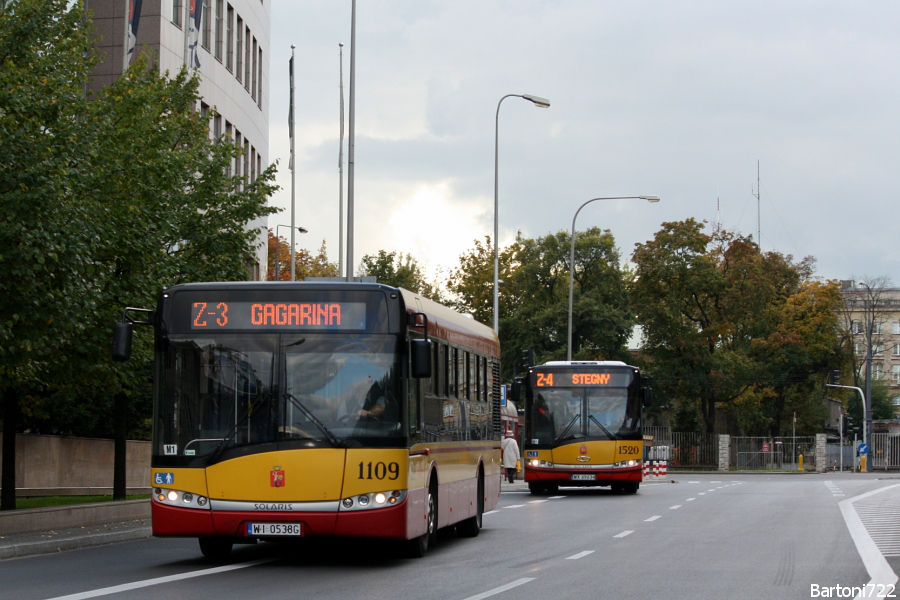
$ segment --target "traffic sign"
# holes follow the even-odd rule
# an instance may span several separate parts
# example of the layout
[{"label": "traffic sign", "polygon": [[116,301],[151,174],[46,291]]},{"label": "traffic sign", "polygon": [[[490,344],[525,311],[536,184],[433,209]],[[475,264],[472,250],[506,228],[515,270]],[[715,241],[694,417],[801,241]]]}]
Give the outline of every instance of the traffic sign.
[{"label": "traffic sign", "polygon": [[864,443],[861,443],[858,447],[858,452],[860,455],[864,455],[868,453],[868,445]]}]

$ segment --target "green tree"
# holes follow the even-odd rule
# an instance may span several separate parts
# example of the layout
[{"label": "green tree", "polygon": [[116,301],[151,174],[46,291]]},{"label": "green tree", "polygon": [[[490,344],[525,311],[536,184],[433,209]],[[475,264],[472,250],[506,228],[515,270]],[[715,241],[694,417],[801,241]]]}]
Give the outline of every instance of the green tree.
[{"label": "green tree", "polygon": [[0,5],[0,130],[6,144],[0,171],[0,262],[8,276],[0,284],[0,371],[3,375],[4,429],[3,509],[14,508],[14,462],[14,436],[20,407],[27,418],[54,414],[52,404],[77,396],[84,398],[115,395],[117,407],[146,390],[146,365],[151,359],[152,336],[136,336],[135,361],[115,366],[109,358],[109,330],[126,306],[153,306],[161,288],[185,281],[245,279],[257,232],[246,227],[252,221],[275,211],[265,205],[273,190],[274,167],[269,167],[253,181],[226,175],[226,167],[240,152],[229,139],[209,140],[208,118],[195,111],[198,81],[183,71],[171,79],[159,75],[156,67],[139,60],[121,78],[88,103],[83,90],[94,59],[90,33],[79,3],[47,0],[20,0]]},{"label": "green tree", "polygon": [[789,257],[775,252],[761,253],[753,241],[721,229],[706,235],[703,224],[692,219],[665,224],[652,240],[637,246],[633,258],[637,268],[630,292],[645,338],[643,351],[656,384],[679,403],[696,402],[706,431],[715,431],[719,406],[725,408],[736,418],[740,429],[754,433],[780,434],[791,406],[807,405],[816,394],[821,399],[821,379],[837,358],[837,311],[841,299],[835,283],[809,282],[813,261],[809,259],[796,263]]},{"label": "green tree", "polygon": [[361,276],[374,276],[379,283],[402,288],[419,293],[428,298],[437,301],[441,301],[441,295],[438,286],[427,281],[421,267],[411,255],[381,250],[375,255],[363,255],[357,272]]}]

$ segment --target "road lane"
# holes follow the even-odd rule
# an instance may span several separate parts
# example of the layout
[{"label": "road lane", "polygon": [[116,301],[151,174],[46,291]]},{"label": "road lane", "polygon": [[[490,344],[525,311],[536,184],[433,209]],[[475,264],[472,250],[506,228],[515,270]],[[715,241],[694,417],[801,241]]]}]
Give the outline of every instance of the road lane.
[{"label": "road lane", "polygon": [[[484,516],[485,528],[475,540],[442,534],[439,546],[420,560],[395,558],[395,546],[352,540],[237,547],[228,564],[246,567],[215,572],[216,564],[200,557],[196,540],[156,539],[0,562],[0,598],[40,600],[113,589],[105,598],[189,597],[193,600],[218,600],[248,594],[255,600],[300,596],[328,600],[379,597],[439,600],[581,598],[810,598],[810,586],[860,586],[871,580],[841,513],[840,502],[890,485],[869,476],[825,475],[671,475],[679,483],[644,485],[636,495],[616,495],[607,490],[564,488],[552,498],[505,492],[497,509]],[[889,492],[868,497],[894,502]]]}]

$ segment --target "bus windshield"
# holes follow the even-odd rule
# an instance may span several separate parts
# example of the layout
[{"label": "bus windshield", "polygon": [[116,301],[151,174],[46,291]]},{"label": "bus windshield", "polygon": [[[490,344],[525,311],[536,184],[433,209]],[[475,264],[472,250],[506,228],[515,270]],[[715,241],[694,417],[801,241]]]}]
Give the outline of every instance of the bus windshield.
[{"label": "bus windshield", "polygon": [[400,436],[398,341],[394,335],[246,335],[224,334],[212,336],[170,336],[165,353],[162,394],[157,411],[155,454],[182,457],[218,456],[224,449],[265,444],[294,447],[301,441],[304,445],[356,445],[371,443],[372,438],[395,438]]}]

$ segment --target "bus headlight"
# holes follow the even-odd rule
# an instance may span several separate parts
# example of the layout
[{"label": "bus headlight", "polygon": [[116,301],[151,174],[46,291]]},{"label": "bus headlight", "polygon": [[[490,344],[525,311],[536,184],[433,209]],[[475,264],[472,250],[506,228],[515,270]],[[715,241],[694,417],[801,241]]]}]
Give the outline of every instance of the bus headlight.
[{"label": "bus headlight", "polygon": [[631,460],[623,461],[612,464],[614,468],[631,468],[635,467],[640,466],[640,461],[635,460]]},{"label": "bus headlight", "polygon": [[348,511],[368,510],[397,505],[403,501],[407,495],[407,491],[403,490],[394,490],[392,491],[378,492],[345,498],[341,500],[341,510]]},{"label": "bus headlight", "polygon": [[529,466],[541,468],[553,468],[553,463],[548,461],[533,459],[528,462]]},{"label": "bus headlight", "polygon": [[197,508],[209,510],[208,502],[208,498],[190,492],[186,492],[178,490],[168,490],[160,488],[155,488],[152,498],[157,502],[161,504],[186,508]]}]

